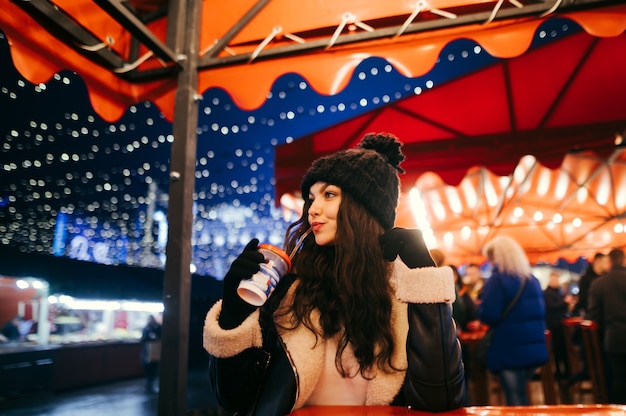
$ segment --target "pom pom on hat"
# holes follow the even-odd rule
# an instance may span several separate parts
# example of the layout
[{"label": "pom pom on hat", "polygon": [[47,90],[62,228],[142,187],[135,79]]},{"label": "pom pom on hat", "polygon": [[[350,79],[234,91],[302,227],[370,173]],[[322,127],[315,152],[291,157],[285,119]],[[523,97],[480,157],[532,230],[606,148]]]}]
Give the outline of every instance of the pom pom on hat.
[{"label": "pom pom on hat", "polygon": [[394,135],[378,133],[380,134],[366,134],[356,148],[339,151],[314,161],[302,180],[301,189],[303,197],[307,196],[312,185],[317,182],[323,182],[339,186],[343,191],[348,193],[377,219],[386,231],[394,226],[397,205],[399,197],[400,183],[398,174],[405,172],[399,165],[405,158],[401,149],[402,145]]}]

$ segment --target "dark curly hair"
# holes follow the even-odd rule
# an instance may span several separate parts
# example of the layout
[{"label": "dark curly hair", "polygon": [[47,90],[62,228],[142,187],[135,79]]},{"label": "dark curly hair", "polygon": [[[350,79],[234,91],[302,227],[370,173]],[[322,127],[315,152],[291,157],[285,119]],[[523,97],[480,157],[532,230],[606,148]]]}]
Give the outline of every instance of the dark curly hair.
[{"label": "dark curly hair", "polygon": [[[338,349],[335,358],[336,368],[343,377],[350,376],[341,361],[342,353],[351,344],[359,364],[359,373],[366,378],[369,370],[376,366],[384,372],[395,370],[391,360],[394,348],[393,332],[390,325],[393,293],[389,280],[392,270],[392,264],[384,259],[378,238],[384,231],[379,222],[347,192],[343,192],[337,220],[337,235],[333,246],[317,246],[313,235],[306,236],[301,248],[293,259],[293,267],[298,283],[292,308],[295,321],[290,324],[294,327],[302,324],[324,340],[339,335]],[[291,225],[287,232],[285,246],[288,252],[292,251],[309,228],[308,213],[312,201],[307,199],[300,219]],[[311,319],[311,311],[319,310],[321,331],[317,330]]]}]

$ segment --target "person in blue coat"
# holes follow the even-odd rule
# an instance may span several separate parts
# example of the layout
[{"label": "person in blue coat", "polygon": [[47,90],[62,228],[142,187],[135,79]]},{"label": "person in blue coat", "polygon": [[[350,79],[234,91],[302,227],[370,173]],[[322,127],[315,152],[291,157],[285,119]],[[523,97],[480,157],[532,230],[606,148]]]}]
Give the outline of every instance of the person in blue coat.
[{"label": "person in blue coat", "polygon": [[[537,368],[547,362],[548,355],[545,337],[545,304],[542,288],[539,281],[531,274],[531,266],[523,249],[516,241],[508,237],[502,236],[495,238],[486,244],[483,251],[493,268],[492,273],[484,285],[481,302],[478,309],[478,317],[484,323],[495,329],[487,355],[487,368],[498,377],[508,405],[530,405],[526,387]],[[501,320],[502,313],[513,299],[524,281],[527,281],[520,297],[505,318]]]}]

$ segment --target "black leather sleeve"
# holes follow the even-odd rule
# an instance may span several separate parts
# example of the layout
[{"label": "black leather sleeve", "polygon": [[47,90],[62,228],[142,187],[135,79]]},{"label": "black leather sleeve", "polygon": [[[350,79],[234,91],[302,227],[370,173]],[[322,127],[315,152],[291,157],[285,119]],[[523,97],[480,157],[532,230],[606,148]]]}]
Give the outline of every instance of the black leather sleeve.
[{"label": "black leather sleeve", "polygon": [[416,410],[432,412],[441,412],[459,408],[463,406],[466,391],[464,369],[461,349],[452,315],[452,309],[451,305],[443,303],[433,304],[409,304],[408,308],[409,330],[407,344],[408,369],[403,392],[405,404]]}]

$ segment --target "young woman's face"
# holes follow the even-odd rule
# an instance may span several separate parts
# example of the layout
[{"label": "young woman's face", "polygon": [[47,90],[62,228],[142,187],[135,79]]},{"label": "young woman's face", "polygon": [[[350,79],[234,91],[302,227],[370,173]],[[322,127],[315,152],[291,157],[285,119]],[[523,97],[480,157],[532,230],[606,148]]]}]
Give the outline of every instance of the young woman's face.
[{"label": "young woman's face", "polygon": [[341,190],[338,186],[332,185],[322,182],[317,182],[310,187],[309,196],[311,203],[308,213],[308,220],[314,234],[316,243],[321,246],[334,244],[336,238],[337,228],[337,220],[342,194]]}]

